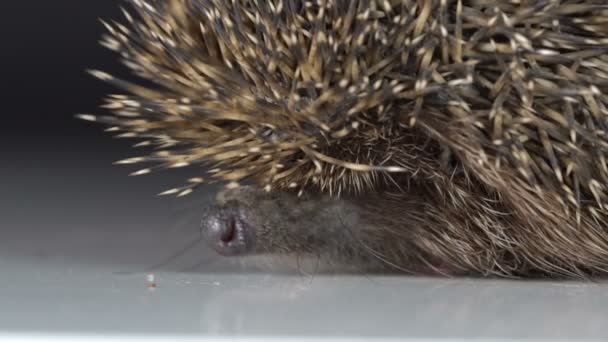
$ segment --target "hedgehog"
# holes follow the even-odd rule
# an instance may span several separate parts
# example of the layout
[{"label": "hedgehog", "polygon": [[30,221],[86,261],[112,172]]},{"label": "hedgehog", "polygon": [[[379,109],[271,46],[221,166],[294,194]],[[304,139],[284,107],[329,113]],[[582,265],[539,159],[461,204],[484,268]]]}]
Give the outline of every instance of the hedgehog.
[{"label": "hedgehog", "polygon": [[186,196],[210,182],[226,185],[203,211],[201,234],[217,253],[228,256],[265,255],[311,255],[369,270],[413,274],[496,277],[599,277],[608,272],[608,41],[608,4],[601,0],[131,0],[123,22],[103,22],[107,30],[100,44],[116,52],[137,80],[128,81],[95,69],[90,73],[120,89],[121,94],[107,96],[104,115],[79,115],[83,119],[104,124],[120,138],[135,138],[149,152],[116,163],[147,165],[134,175],[190,166],[200,167],[200,176],[160,195]]}]

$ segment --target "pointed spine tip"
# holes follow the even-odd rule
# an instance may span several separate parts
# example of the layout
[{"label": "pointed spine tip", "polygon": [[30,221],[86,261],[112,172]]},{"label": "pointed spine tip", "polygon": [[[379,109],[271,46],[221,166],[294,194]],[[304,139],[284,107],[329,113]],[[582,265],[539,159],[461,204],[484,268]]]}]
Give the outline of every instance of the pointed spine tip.
[{"label": "pointed spine tip", "polygon": [[74,116],[78,119],[79,119],[92,122],[96,122],[97,121],[97,117],[95,115],[87,114],[78,114]]}]

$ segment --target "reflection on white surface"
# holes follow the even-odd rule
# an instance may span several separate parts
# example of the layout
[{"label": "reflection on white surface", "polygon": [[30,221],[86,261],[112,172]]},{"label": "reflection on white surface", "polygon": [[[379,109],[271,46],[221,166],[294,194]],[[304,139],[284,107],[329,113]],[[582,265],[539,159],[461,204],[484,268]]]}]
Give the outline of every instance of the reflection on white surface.
[{"label": "reflection on white surface", "polygon": [[232,336],[279,339],[285,336],[312,339],[319,337],[334,338],[394,338],[467,340],[473,338],[496,340],[542,339],[547,340],[603,340],[608,334],[608,287],[600,284],[552,283],[475,280],[455,280],[401,277],[318,276],[311,278],[257,274],[213,274],[155,273],[155,289],[149,289],[147,273],[116,274],[109,268],[64,268],[58,266],[41,268],[36,264],[4,263],[0,264],[3,273],[0,290],[0,330],[6,332],[100,334],[110,334],[114,336],[158,336],[176,335],[187,338],[195,336],[226,337]]},{"label": "reflection on white surface", "polygon": [[[58,335],[12,334],[10,335],[0,335],[0,341],[29,342],[56,342],[89,341],[96,342],[100,341],[125,342],[151,342],[178,341],[182,342],[193,341],[224,342],[235,341],[234,337],[209,337],[203,338],[196,336],[186,336],[168,335],[164,336],[134,335],[106,335],[102,336],[94,335],[84,335],[72,334],[66,335],[60,334]],[[280,337],[240,337],[237,341],[246,342],[317,342],[321,341],[334,342],[367,341],[405,341],[401,338],[380,338],[376,339],[367,337],[331,338],[309,337],[305,338],[288,336],[282,336]],[[425,339],[407,339],[407,341],[434,342],[444,342],[444,339]],[[487,342],[495,342],[510,341],[505,339],[486,339]],[[470,340],[464,339],[450,339],[449,342],[467,342]]]}]

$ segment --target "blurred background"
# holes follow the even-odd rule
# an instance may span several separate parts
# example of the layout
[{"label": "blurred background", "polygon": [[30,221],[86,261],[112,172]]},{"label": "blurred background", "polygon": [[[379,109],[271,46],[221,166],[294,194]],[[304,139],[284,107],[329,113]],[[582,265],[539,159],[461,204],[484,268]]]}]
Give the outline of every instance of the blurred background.
[{"label": "blurred background", "polygon": [[[178,229],[187,234],[197,234],[196,213],[200,212],[203,194],[180,200],[155,197],[157,193],[182,183],[183,177],[197,175],[198,169],[183,170],[136,178],[127,176],[134,169],[112,165],[114,161],[141,153],[130,148],[136,141],[116,139],[102,131],[105,127],[75,119],[74,115],[80,113],[104,113],[98,108],[105,95],[115,90],[87,74],[85,70],[91,68],[102,69],[113,74],[128,75],[116,57],[97,43],[103,31],[99,18],[120,19],[119,1],[58,0],[54,1],[2,1],[0,5],[2,44],[1,83],[0,168],[0,255],[4,258],[35,258],[39,262],[116,263],[128,265],[156,262],[160,254],[158,250]],[[118,251],[137,251],[137,253],[92,253],[109,248]],[[70,234],[69,242],[58,231]]]},{"label": "blurred background", "polygon": [[[199,211],[213,193],[213,187],[184,199],[157,198],[155,194],[179,184],[200,170],[188,169],[135,178],[126,176],[135,169],[111,163],[138,154],[130,148],[134,141],[113,139],[99,126],[74,119],[77,113],[98,113],[103,96],[115,90],[85,73],[89,67],[120,75],[128,75],[115,56],[97,44],[103,29],[97,18],[121,18],[118,0],[32,0],[28,1],[0,1],[0,95],[0,341],[26,336],[42,339],[60,335],[119,336],[170,337],[257,337],[263,340],[285,337],[370,339],[377,338],[468,340],[475,337],[493,340],[549,339],[602,340],[608,335],[608,293],[602,284],[515,282],[488,280],[408,278],[326,277],[298,274],[294,277],[273,276],[265,272],[247,273],[235,262],[216,257],[200,243],[175,259],[167,259],[198,238]],[[161,268],[150,272],[148,267],[167,260]]]}]

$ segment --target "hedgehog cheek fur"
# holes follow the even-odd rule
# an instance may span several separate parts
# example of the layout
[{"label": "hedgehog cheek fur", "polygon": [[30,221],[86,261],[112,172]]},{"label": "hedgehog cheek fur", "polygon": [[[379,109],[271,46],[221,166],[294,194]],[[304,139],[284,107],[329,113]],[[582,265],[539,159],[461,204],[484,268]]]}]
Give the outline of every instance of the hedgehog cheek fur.
[{"label": "hedgehog cheek fur", "polygon": [[[288,192],[265,192],[252,187],[240,187],[220,192],[215,203],[204,209],[201,224],[201,232],[210,246],[223,255],[242,256],[254,254],[284,255],[303,254],[319,255],[325,253],[332,253],[351,245],[348,240],[345,228],[356,227],[359,221],[352,206],[348,206],[347,202],[329,197],[297,196]],[[342,218],[346,211],[351,217]]]},{"label": "hedgehog cheek fur", "polygon": [[328,271],[346,270],[359,272],[402,273],[425,273],[464,274],[464,269],[453,268],[424,251],[421,228],[423,219],[421,198],[410,196],[409,200],[401,196],[379,194],[361,197],[349,196],[338,198],[321,194],[300,196],[288,191],[265,192],[252,187],[243,187],[219,192],[217,201],[204,209],[201,224],[201,232],[210,247],[225,256],[238,256],[259,255],[316,258],[323,263]]}]

